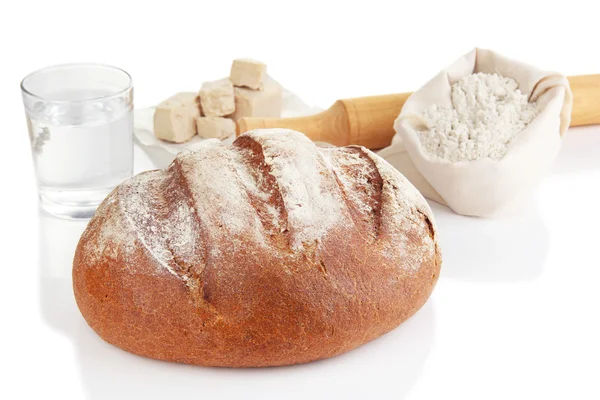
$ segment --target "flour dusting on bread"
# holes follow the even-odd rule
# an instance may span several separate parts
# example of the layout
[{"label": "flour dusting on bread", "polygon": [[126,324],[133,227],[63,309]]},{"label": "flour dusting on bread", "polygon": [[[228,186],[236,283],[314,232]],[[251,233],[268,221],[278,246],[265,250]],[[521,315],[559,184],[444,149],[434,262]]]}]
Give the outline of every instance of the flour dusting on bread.
[{"label": "flour dusting on bread", "polygon": [[341,205],[342,201],[339,189],[334,183],[332,177],[327,178],[328,171],[316,146],[306,136],[292,130],[280,129],[274,130],[267,129],[253,131],[247,134],[262,145],[265,161],[271,168],[271,173],[275,178],[281,192],[288,216],[288,222],[293,238],[291,245],[294,250],[299,250],[303,244],[311,244],[318,240],[341,220]]},{"label": "flour dusting on bread", "polygon": [[387,221],[383,226],[390,240],[380,242],[382,246],[381,255],[389,260],[397,259],[399,253],[403,255],[402,269],[412,273],[420,268],[425,260],[430,259],[440,250],[436,247],[437,240],[435,236],[436,228],[431,209],[425,200],[415,187],[402,175],[387,162],[372,152],[367,153],[375,164],[384,182],[382,194],[382,220]]},{"label": "flour dusting on bread", "polygon": [[185,150],[178,155],[175,162],[180,166],[196,208],[196,213],[205,229],[206,235],[214,240],[226,239],[232,235],[240,235],[252,240],[257,245],[264,246],[264,233],[258,217],[250,202],[242,180],[236,169],[237,160],[234,153],[227,147],[217,140],[206,140]]},{"label": "flour dusting on bread", "polygon": [[130,225],[131,232],[135,232],[137,238],[161,268],[184,280],[188,279],[186,273],[187,266],[201,264],[201,250],[202,242],[197,225],[193,215],[194,211],[187,201],[183,193],[177,193],[176,185],[167,179],[162,171],[151,171],[140,175],[121,186],[119,191],[122,211]]},{"label": "flour dusting on bread", "polygon": [[[269,167],[275,183],[267,182],[265,177],[252,169],[257,167],[249,162],[249,149],[242,146],[230,149],[217,140],[206,140],[181,152],[174,163],[165,170],[143,173],[124,183],[106,200],[110,203],[118,202],[120,213],[106,214],[107,221],[95,251],[100,257],[114,243],[120,243],[120,251],[133,251],[135,240],[139,240],[161,269],[186,281],[191,266],[198,269],[207,262],[206,257],[217,260],[240,246],[248,246],[275,254],[279,251],[269,240],[274,234],[288,233],[290,238],[289,247],[294,252],[303,252],[304,247],[320,243],[332,230],[353,228],[352,209],[360,213],[360,218],[373,226],[373,237],[377,237],[380,225],[385,238],[378,242],[384,257],[395,258],[401,253],[414,258],[400,266],[408,271],[418,268],[422,260],[432,256],[434,237],[416,238],[428,227],[423,217],[432,220],[430,208],[414,187],[388,164],[366,149],[357,147],[339,148],[318,148],[302,134],[287,129],[254,130],[246,135],[260,145],[265,162]],[[282,211],[273,200],[276,192],[280,193],[284,207]],[[127,226],[109,222],[122,216],[128,221]],[[97,212],[107,213],[105,205]],[[203,243],[214,243],[208,249]]]},{"label": "flour dusting on bread", "polygon": [[127,258],[135,249],[135,235],[130,226],[127,225],[123,214],[120,210],[118,188],[110,193],[96,211],[95,218],[103,221],[101,229],[93,231],[88,229],[83,234],[82,239],[85,239],[85,251],[90,262],[96,262],[104,258],[115,259],[119,257],[123,257]]}]

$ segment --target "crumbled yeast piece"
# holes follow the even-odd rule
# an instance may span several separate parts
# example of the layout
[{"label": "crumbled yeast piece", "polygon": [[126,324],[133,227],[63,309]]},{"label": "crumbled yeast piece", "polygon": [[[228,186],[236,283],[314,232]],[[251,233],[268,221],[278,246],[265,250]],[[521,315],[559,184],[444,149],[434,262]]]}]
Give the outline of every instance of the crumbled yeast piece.
[{"label": "crumbled yeast piece", "polygon": [[206,138],[212,138],[223,139],[235,134],[236,126],[234,121],[228,118],[207,116],[205,117],[200,116],[196,118],[196,125],[199,136]]},{"label": "crumbled yeast piece", "polygon": [[230,79],[234,86],[252,88],[250,89],[260,90],[262,89],[266,79],[266,64],[256,60],[246,58],[244,59],[237,59],[233,61],[230,73]]},{"label": "crumbled yeast piece", "polygon": [[221,117],[233,113],[235,109],[234,89],[233,85],[229,79],[223,79],[215,81],[205,82],[199,92],[200,102],[203,113],[206,116]]},{"label": "crumbled yeast piece", "polygon": [[179,143],[185,142],[191,139],[196,133],[196,126],[195,119],[201,114],[197,102],[197,94],[189,92],[182,92],[174,95],[160,103],[155,109],[154,118],[154,132],[156,137],[170,142]]},{"label": "crumbled yeast piece", "polygon": [[282,104],[282,91],[280,86],[275,82],[271,80],[267,80],[264,85],[262,90],[253,90],[245,88],[235,87],[235,112],[229,116],[236,121],[241,118],[248,117],[278,118],[281,116]]}]

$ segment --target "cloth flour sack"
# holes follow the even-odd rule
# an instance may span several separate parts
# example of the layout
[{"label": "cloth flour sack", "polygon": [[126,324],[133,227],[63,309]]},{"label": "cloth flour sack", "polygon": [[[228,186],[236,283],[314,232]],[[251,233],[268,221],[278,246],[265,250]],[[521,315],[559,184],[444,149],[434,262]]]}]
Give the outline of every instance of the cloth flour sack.
[{"label": "cloth flour sack", "polygon": [[[378,153],[402,172],[427,198],[449,206],[456,213],[473,216],[491,216],[526,190],[534,186],[548,171],[559,151],[562,137],[569,125],[572,106],[572,96],[568,81],[563,75],[543,71],[523,63],[509,59],[489,50],[475,49],[462,57],[442,71],[408,99],[394,125],[396,133],[391,146]],[[508,145],[506,153],[499,159],[486,158],[453,162],[433,156],[425,152],[417,132],[427,129],[423,116],[425,110],[435,104],[442,107],[451,107],[451,85],[466,76],[479,72],[504,76],[516,80],[519,90],[529,98],[529,102],[537,102],[539,113]]]}]

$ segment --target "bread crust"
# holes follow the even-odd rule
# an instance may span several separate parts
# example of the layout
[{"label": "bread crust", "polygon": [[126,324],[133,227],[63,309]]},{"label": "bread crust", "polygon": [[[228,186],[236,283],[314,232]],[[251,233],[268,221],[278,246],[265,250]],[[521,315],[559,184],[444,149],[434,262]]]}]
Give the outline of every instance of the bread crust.
[{"label": "bread crust", "polygon": [[117,187],[101,205],[80,239],[74,258],[73,285],[78,307],[91,328],[107,342],[136,354],[157,359],[208,366],[255,367],[297,364],[330,357],[349,351],[390,331],[415,313],[428,299],[438,279],[441,264],[436,229],[430,208],[414,187],[395,169],[367,149],[357,147],[318,149],[302,133],[286,130],[259,130],[240,136],[229,149],[213,140],[183,151],[167,169],[143,173]]}]

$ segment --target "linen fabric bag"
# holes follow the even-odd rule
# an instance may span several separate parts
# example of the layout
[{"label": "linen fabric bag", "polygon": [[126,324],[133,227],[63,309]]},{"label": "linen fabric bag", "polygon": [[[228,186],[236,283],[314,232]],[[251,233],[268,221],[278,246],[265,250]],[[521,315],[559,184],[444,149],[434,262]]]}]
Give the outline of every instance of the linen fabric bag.
[{"label": "linen fabric bag", "polygon": [[[473,216],[491,216],[539,181],[548,171],[559,151],[562,137],[569,126],[572,106],[572,96],[567,78],[560,74],[543,71],[524,63],[512,60],[489,50],[475,49],[460,58],[443,70],[408,99],[394,125],[396,133],[391,146],[380,151],[380,155],[402,172],[425,197],[448,206],[456,213]],[[422,147],[418,134],[419,130],[427,129],[423,122],[423,112],[433,104],[444,107],[451,107],[451,85],[463,77],[480,72],[491,74],[495,73],[515,80],[521,92],[528,96],[530,102],[537,102],[540,112],[531,123],[510,142],[506,154],[500,159],[483,158],[471,161],[450,162],[427,154]]]}]

